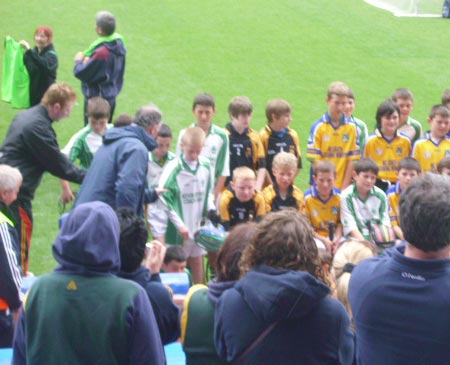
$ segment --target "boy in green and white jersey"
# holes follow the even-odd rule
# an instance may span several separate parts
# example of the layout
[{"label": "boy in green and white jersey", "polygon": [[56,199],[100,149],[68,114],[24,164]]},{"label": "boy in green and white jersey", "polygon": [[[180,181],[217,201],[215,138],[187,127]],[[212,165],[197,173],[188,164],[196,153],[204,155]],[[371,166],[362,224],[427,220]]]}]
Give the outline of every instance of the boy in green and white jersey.
[{"label": "boy in green and white jersey", "polygon": [[[169,126],[165,124],[162,124],[158,132],[156,139],[158,147],[149,153],[149,160],[147,176],[148,185],[150,189],[158,187],[164,167],[171,161],[177,157],[173,152],[169,151],[172,141],[172,132]],[[147,206],[147,221],[154,239],[155,239],[163,243],[165,242],[165,233],[167,229],[168,218],[161,200],[157,200],[156,202],[152,203]]]},{"label": "boy in green and white jersey", "polygon": [[[89,99],[87,103],[88,120],[89,124],[72,136],[67,144],[61,151],[74,163],[78,161],[80,166],[86,169],[90,167],[91,163],[96,152],[103,143],[103,136],[106,131],[108,122],[110,115],[110,106],[108,101],[98,96]],[[70,187],[69,182],[64,180],[60,180],[62,190],[61,199],[64,204],[75,199]]]},{"label": "boy in green and white jersey", "polygon": [[379,169],[378,165],[370,158],[363,158],[355,164],[355,168],[352,174],[354,182],[341,192],[341,220],[343,227],[344,236],[360,240],[370,240],[369,229],[367,223],[369,220],[371,223],[378,222],[390,227],[391,223],[388,215],[389,209],[386,194],[379,188],[374,185],[376,181]]},{"label": "boy in green and white jersey", "polygon": [[207,211],[215,209],[213,191],[213,176],[209,160],[200,155],[205,142],[205,134],[200,127],[191,127],[186,129],[181,138],[182,155],[169,162],[163,171],[160,181],[159,188],[168,190],[159,197],[164,203],[169,218],[169,222],[166,234],[166,243],[182,245],[187,257],[187,262],[191,269],[194,283],[203,283],[203,256],[205,252],[193,242],[194,233],[200,228],[202,220],[207,216]]},{"label": "boy in green and white jersey", "polygon": [[[213,96],[209,94],[199,94],[194,98],[193,107],[193,113],[196,119],[196,123],[192,124],[191,127],[195,126],[201,128],[204,132],[206,136],[205,144],[202,150],[201,155],[209,159],[213,173],[214,181],[214,197],[216,199],[224,188],[227,177],[230,176],[229,147],[229,139],[226,131],[222,128],[212,123],[212,119],[215,113],[215,102]],[[181,155],[182,148],[181,145],[181,139],[186,129],[180,130],[176,152],[177,156]]]}]

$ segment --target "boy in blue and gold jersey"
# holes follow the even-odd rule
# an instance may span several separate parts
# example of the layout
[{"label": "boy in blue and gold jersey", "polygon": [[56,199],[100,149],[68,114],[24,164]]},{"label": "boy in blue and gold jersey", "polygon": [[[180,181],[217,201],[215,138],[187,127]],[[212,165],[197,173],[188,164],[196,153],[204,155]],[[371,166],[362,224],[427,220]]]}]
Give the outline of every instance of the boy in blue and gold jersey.
[{"label": "boy in blue and gold jersey", "polygon": [[333,162],[329,161],[320,161],[315,164],[313,172],[314,186],[305,192],[305,204],[306,214],[312,225],[315,232],[315,237],[316,241],[320,241],[326,248],[329,253],[334,253],[342,237],[342,225],[340,219],[340,191],[334,185],[336,178],[336,168]]},{"label": "boy in blue and gold jersey", "polygon": [[413,150],[412,156],[418,160],[423,172],[429,171],[435,173],[437,172],[437,166],[441,159],[447,156],[450,156],[450,140],[446,137],[450,130],[450,110],[446,107],[442,105],[436,105],[432,107],[429,115],[428,122],[430,125],[430,131],[427,132],[424,137],[416,141]]},{"label": "boy in blue and gold jersey", "polygon": [[399,207],[400,197],[403,192],[407,189],[413,179],[421,174],[421,167],[417,160],[411,157],[401,159],[398,165],[397,174],[398,179],[397,183],[389,187],[386,193],[389,205],[389,217],[395,234],[398,239],[403,240],[404,238],[403,233],[400,227]]},{"label": "boy in blue and gold jersey", "polygon": [[328,110],[320,119],[315,122],[311,128],[308,143],[307,157],[313,164],[314,170],[314,162],[322,160],[332,161],[335,165],[337,174],[336,183],[336,187],[340,189],[346,188],[351,182],[351,176],[353,169],[353,161],[359,159],[360,155],[360,151],[357,141],[357,130],[356,125],[347,118],[344,113],[346,105],[348,101],[349,89],[347,85],[341,82],[333,82],[329,87],[326,101],[328,106]]}]

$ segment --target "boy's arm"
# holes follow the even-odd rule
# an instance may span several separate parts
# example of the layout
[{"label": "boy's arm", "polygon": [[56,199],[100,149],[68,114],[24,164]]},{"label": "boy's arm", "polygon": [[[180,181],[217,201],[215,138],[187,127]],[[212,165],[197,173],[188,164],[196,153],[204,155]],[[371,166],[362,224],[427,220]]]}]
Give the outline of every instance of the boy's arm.
[{"label": "boy's arm", "polygon": [[218,176],[216,185],[214,189],[214,199],[217,199],[218,195],[222,192],[225,186],[225,181],[226,183],[227,176]]},{"label": "boy's arm", "polygon": [[354,169],[354,161],[352,160],[348,160],[347,162],[341,189],[343,190],[344,189],[349,186],[352,182],[352,173]]},{"label": "boy's arm", "polygon": [[63,179],[60,179],[61,191],[61,200],[63,204],[66,204],[74,200],[76,198],[75,197],[71,189],[70,185],[68,181]]},{"label": "boy's arm", "polygon": [[225,186],[226,178],[230,176],[229,145],[229,141],[228,136],[224,130],[220,135],[223,142],[218,155],[215,166],[215,171],[216,185],[214,189],[214,197],[216,198],[221,193]]},{"label": "boy's arm", "polygon": [[266,175],[266,168],[259,168],[257,172],[256,185],[255,187],[257,191],[261,191],[264,184],[265,179]]},{"label": "boy's arm", "polygon": [[404,236],[402,230],[399,226],[393,226],[393,230],[397,238],[401,240],[404,240]]},{"label": "boy's arm", "polygon": [[343,227],[343,232],[345,236],[349,236],[358,239],[364,240],[365,238],[359,230],[354,216],[350,210],[347,201],[351,197],[341,196],[341,207],[340,216]]}]

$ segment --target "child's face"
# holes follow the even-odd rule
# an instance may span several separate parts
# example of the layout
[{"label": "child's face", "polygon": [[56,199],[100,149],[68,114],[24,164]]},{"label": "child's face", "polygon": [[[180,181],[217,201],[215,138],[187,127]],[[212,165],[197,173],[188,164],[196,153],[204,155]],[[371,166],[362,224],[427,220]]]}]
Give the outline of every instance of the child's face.
[{"label": "child's face", "polygon": [[281,114],[280,115],[272,114],[272,124],[275,126],[276,130],[282,130],[289,127],[291,120],[292,122],[291,113],[289,112]]},{"label": "child's face", "polygon": [[431,133],[434,138],[442,138],[446,136],[449,132],[450,128],[450,117],[448,117],[440,115],[435,115],[433,119],[428,120],[430,125]]},{"label": "child's face", "polygon": [[166,156],[169,150],[171,145],[172,139],[171,137],[161,137],[157,136],[156,140],[158,144],[158,146],[153,152],[157,160],[158,159],[159,160]]},{"label": "child's face", "polygon": [[395,112],[389,115],[385,115],[381,117],[381,132],[387,137],[392,137],[395,135],[396,131],[399,126],[399,113]]},{"label": "child's face", "polygon": [[104,135],[106,131],[106,127],[108,122],[108,118],[104,118],[96,119],[90,118],[89,121],[91,127],[94,132],[98,134],[103,136]]},{"label": "child's face", "polygon": [[416,170],[410,169],[405,169],[401,168],[397,173],[397,177],[401,187],[402,191],[406,190],[410,184],[413,179],[419,176],[418,172]]},{"label": "child's face", "polygon": [[165,273],[184,273],[186,268],[186,263],[188,262],[184,261],[180,262],[175,260],[171,260],[166,264],[164,264],[164,262],[162,266]]},{"label": "child's face", "polygon": [[195,115],[197,123],[199,127],[210,127],[211,125],[212,119],[215,113],[215,109],[211,106],[199,105],[198,103],[193,110],[193,114]]},{"label": "child's face", "polygon": [[442,167],[441,175],[446,175],[450,177],[450,168],[448,168],[444,167],[443,169]]},{"label": "child's face", "polygon": [[400,116],[402,121],[406,121],[410,114],[413,109],[413,101],[410,99],[408,99],[398,98],[396,102],[396,103],[400,110]]},{"label": "child's face", "polygon": [[342,116],[345,110],[348,101],[348,97],[346,96],[339,96],[334,94],[329,98],[327,98],[328,111],[329,115],[332,120],[339,120]]},{"label": "child's face", "polygon": [[335,174],[332,172],[318,172],[317,175],[313,175],[313,178],[320,196],[329,196],[334,186],[335,180]]},{"label": "child's face", "polygon": [[243,113],[240,114],[236,117],[238,118],[232,117],[232,122],[242,128],[246,129],[250,127],[250,123],[252,116],[251,114]]},{"label": "child's face", "polygon": [[292,168],[282,167],[278,169],[273,168],[273,173],[275,177],[277,184],[280,189],[286,190],[293,184],[295,177],[296,173],[296,169]]},{"label": "child's face", "polygon": [[182,147],[184,156],[188,161],[193,162],[199,161],[198,160],[198,159],[201,153],[203,146],[203,145],[184,143],[182,143]]},{"label": "child's face", "polygon": [[355,103],[354,99],[353,99],[349,97],[347,98],[347,102],[345,106],[344,112],[347,118],[351,117],[355,108]]},{"label": "child's face", "polygon": [[354,170],[353,172],[353,178],[355,182],[356,186],[358,192],[361,196],[366,197],[374,186],[376,182],[377,175],[370,171],[360,172],[358,175]]},{"label": "child's face", "polygon": [[240,201],[244,203],[249,201],[253,198],[255,191],[255,187],[256,181],[254,180],[237,178],[236,181],[232,181],[231,184],[232,187],[235,192],[236,198]]}]

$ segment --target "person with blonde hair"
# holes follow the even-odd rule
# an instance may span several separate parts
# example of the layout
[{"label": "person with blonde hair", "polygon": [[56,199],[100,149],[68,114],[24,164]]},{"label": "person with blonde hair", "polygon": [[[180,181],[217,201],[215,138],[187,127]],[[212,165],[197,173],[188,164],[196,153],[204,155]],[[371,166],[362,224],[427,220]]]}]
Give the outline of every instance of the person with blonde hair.
[{"label": "person with blonde hair", "polygon": [[215,345],[220,358],[228,363],[253,364],[345,364],[352,364],[354,341],[349,325],[349,319],[344,307],[337,301],[329,297],[330,289],[318,278],[319,258],[312,228],[304,215],[292,209],[269,213],[258,225],[253,238],[243,252],[240,265],[243,278],[232,288],[223,293],[216,307],[215,318]]},{"label": "person with blonde hair", "polygon": [[341,244],[334,256],[332,264],[332,271],[336,279],[336,288],[337,298],[345,307],[350,317],[352,329],[354,330],[352,313],[348,299],[348,288],[351,275],[353,268],[363,260],[375,256],[375,249],[368,241],[348,240]]}]

